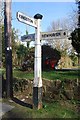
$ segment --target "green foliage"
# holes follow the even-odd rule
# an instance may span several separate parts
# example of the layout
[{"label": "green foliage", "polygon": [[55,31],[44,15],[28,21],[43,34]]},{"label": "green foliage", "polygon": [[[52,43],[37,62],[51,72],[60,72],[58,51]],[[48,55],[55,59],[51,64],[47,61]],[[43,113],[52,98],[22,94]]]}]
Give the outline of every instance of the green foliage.
[{"label": "green foliage", "polygon": [[78,59],[74,52],[71,52],[70,57],[72,61],[73,66],[77,66],[78,64]]},{"label": "green foliage", "polygon": [[70,38],[72,41],[72,45],[78,54],[78,65],[80,68],[80,28],[76,28],[71,34],[71,38]]},{"label": "green foliage", "polygon": [[[61,100],[57,99],[56,102],[53,98],[53,101],[49,100],[50,101],[44,101],[43,99],[43,108],[39,110],[34,109],[34,110],[27,107],[24,107],[20,105],[15,103],[16,102],[10,103],[13,107],[14,106],[16,107],[10,111],[11,112],[5,114],[3,117],[4,119],[4,117],[7,118],[62,118],[60,119],[65,118],[76,118],[80,117],[80,116],[77,111],[77,108],[79,104],[79,101],[77,104],[77,101],[64,100],[60,99]],[[24,72],[17,70],[14,71],[16,77],[18,77],[15,82],[16,83],[14,87],[14,88],[16,91],[17,92],[18,90],[21,91],[20,93],[22,92],[25,87],[25,83],[26,84],[24,80],[21,79],[23,78],[27,78],[27,76],[29,80],[30,78],[33,79],[33,73],[28,72]],[[50,71],[48,72],[44,72],[46,77],[50,77],[54,78],[58,76],[61,80],[60,76],[64,78],[67,78],[66,81],[67,82],[68,77],[73,76],[72,80],[76,78],[75,76],[77,75],[77,71]],[[24,98],[23,92],[21,95]],[[26,103],[30,102],[29,101],[29,100],[25,102]],[[50,83],[49,85],[49,90],[50,88]],[[69,79],[68,82],[69,84]],[[63,82],[65,83],[64,80]],[[70,89],[71,91],[71,86]],[[18,95],[20,96],[20,94]],[[53,84],[52,85],[53,87]]]},{"label": "green foliage", "polygon": [[[67,101],[59,101],[55,101],[51,103],[46,103],[48,102],[43,101],[43,105],[47,107],[45,107],[39,110],[33,109],[27,108],[29,107],[22,106],[14,102],[10,105],[16,106],[14,107],[15,108],[5,114],[3,117],[3,119],[8,118],[6,119],[10,118],[9,119],[11,118],[16,119],[20,118],[21,119],[30,119],[28,118],[33,119],[37,119],[35,118],[42,119],[48,119],[46,120],[52,119],[56,120],[61,119],[59,120],[66,119],[70,119],[70,118],[74,120],[74,119],[78,119],[80,118],[80,114],[79,116],[77,113],[78,112],[73,109],[68,107],[71,106],[72,108],[72,104],[71,104]],[[61,102],[63,103],[61,104],[60,102]]]},{"label": "green foliage", "polygon": [[12,38],[11,36],[12,40],[11,38],[12,42],[12,54],[13,66],[16,66],[17,62],[16,64],[17,57],[16,54],[17,46],[17,42],[16,44],[15,40],[18,39],[17,30],[16,31],[14,27],[12,30]]},{"label": "green foliage", "polygon": [[25,72],[18,70],[14,70],[13,73],[13,77],[18,78],[25,79],[23,78],[29,79],[33,79],[34,77],[33,72]]},{"label": "green foliage", "polygon": [[61,56],[64,57],[68,55],[66,50],[60,50]]},{"label": "green foliage", "polygon": [[71,34],[71,38],[70,38],[72,41],[72,45],[78,54],[79,52],[80,54],[80,28],[76,28]]},{"label": "green foliage", "polygon": [[26,35],[28,35],[28,31],[26,29]]},{"label": "green foliage", "polygon": [[19,45],[17,48],[16,53],[17,55],[17,59],[18,58],[20,63],[18,64],[21,65],[26,56],[26,55],[28,52],[27,48],[23,45]]},{"label": "green foliage", "polygon": [[[50,80],[57,80],[57,79],[61,80],[65,80],[66,78],[72,80],[73,79],[74,80],[78,78],[78,71],[51,71],[47,72],[42,72],[42,78]],[[28,79],[32,79],[33,80],[34,79],[34,75],[33,72],[25,72],[18,70],[14,70],[13,72],[13,76],[18,78],[22,78],[23,80],[23,78]]]},{"label": "green foliage", "polygon": [[12,38],[11,36],[12,42],[12,49],[14,54],[14,50],[15,51],[17,46],[15,40],[18,39],[17,31],[16,31],[14,27],[12,30]]},{"label": "green foliage", "polygon": [[[45,61],[48,57],[50,61],[51,60],[56,61],[56,65],[55,63],[56,66],[61,56],[59,51],[50,47],[50,46],[43,45],[42,48],[42,66],[43,70],[45,66]],[[29,50],[28,48],[28,53],[25,58],[24,62],[22,66],[23,70],[33,70],[34,66],[34,48],[30,48]],[[22,52],[22,51],[21,50],[21,52]],[[50,66],[50,65],[49,64],[49,66]]]},{"label": "green foliage", "polygon": [[51,80],[57,80],[57,79],[61,80],[65,80],[66,78],[71,80],[72,78],[74,80],[78,78],[78,71],[51,71],[47,72],[43,72],[42,77],[43,75],[43,78]]},{"label": "green foliage", "polygon": [[29,71],[33,70],[34,66],[34,48],[29,48],[28,51],[28,53],[27,53],[23,63],[22,65],[22,69],[25,70]]},{"label": "green foliage", "polygon": [[5,66],[5,47],[4,34],[4,26],[2,26],[2,58],[3,66]]},{"label": "green foliage", "polygon": [[[13,28],[12,29],[12,33],[11,37],[12,43],[12,54],[13,58],[14,59],[16,52],[17,45],[15,41],[15,39],[18,39],[17,31]],[[4,26],[2,26],[2,59],[3,65],[5,68],[5,45],[4,32]],[[15,64],[15,61],[13,60],[13,64]]]},{"label": "green foliage", "polygon": [[23,45],[19,45],[17,48],[17,52],[16,52],[19,59],[22,57],[22,58],[26,55],[27,51],[27,48]]}]

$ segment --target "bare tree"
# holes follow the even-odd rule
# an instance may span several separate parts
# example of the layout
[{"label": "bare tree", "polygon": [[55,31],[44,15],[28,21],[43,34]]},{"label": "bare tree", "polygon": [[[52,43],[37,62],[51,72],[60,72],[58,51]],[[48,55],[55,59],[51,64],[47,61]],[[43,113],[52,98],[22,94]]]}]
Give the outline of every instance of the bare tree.
[{"label": "bare tree", "polygon": [[0,1],[0,63],[2,63],[2,26],[4,18],[4,6],[3,1]]},{"label": "bare tree", "polygon": [[53,20],[49,27],[48,26],[48,31],[63,30],[66,30],[64,29],[70,30],[70,27],[68,18],[62,18],[64,19],[59,19],[55,21]]},{"label": "bare tree", "polygon": [[[67,39],[69,38],[67,37],[63,39],[56,39],[50,40],[48,44],[49,44],[54,48],[55,48],[61,52],[61,56],[62,60],[60,60],[60,63],[64,63],[63,64],[63,67],[67,67],[65,66],[69,67],[69,66],[66,61],[70,60],[69,61],[69,63],[72,67],[71,61],[69,57],[69,55],[72,50],[73,49],[71,44],[71,40]],[[77,18],[76,20],[77,15],[76,11],[73,12],[74,14],[67,18],[61,19],[62,20],[59,19],[55,21],[54,20],[48,28],[48,31],[52,31],[63,30],[63,31],[67,30],[68,31],[68,35],[70,35],[70,34],[77,25]],[[66,58],[64,59],[62,58]],[[63,62],[61,61],[63,60]],[[61,65],[62,68],[62,64]]]},{"label": "bare tree", "polygon": [[[72,31],[77,27],[78,19],[78,14],[77,10],[78,12],[77,4],[75,10],[73,7],[72,10],[66,17],[66,18],[56,20],[55,22],[54,19],[48,28],[48,31],[56,30],[63,29],[63,30],[66,29]],[[74,2],[74,4],[75,4],[75,3]]]},{"label": "bare tree", "polygon": [[68,19],[69,23],[70,29],[74,30],[77,26],[78,20],[78,16],[77,9],[76,9],[72,11],[68,17],[69,21]]},{"label": "bare tree", "polygon": [[3,1],[4,0],[0,1],[0,26],[3,22],[4,18],[4,2]]}]

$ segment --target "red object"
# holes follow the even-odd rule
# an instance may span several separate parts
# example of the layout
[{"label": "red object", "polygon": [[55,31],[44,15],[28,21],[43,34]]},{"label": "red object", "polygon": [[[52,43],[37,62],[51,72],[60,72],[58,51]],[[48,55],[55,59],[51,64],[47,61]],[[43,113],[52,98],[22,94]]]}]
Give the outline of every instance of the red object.
[{"label": "red object", "polygon": [[52,59],[50,62],[51,69],[52,68],[54,68],[55,63]]},{"label": "red object", "polygon": [[47,66],[49,64],[49,60],[46,60],[45,63]]},{"label": "red object", "polygon": [[51,59],[47,59],[45,62],[46,65],[49,65],[53,70],[56,64],[57,60]]}]

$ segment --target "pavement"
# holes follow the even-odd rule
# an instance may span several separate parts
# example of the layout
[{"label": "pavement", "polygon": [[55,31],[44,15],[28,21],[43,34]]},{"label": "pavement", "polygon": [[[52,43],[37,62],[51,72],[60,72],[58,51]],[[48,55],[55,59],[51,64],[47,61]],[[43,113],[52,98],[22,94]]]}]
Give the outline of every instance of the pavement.
[{"label": "pavement", "polygon": [[7,112],[13,109],[15,107],[8,104],[0,102],[0,120],[1,120],[2,116]]}]

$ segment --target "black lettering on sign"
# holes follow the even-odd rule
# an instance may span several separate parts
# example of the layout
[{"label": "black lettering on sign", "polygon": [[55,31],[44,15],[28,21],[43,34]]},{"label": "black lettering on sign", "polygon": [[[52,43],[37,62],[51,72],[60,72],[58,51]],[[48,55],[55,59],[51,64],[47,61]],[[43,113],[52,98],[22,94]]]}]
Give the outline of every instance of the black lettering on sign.
[{"label": "black lettering on sign", "polygon": [[20,18],[29,22],[33,23],[33,19],[32,21],[31,19],[26,17],[27,16],[19,15]]},{"label": "black lettering on sign", "polygon": [[55,36],[55,33],[51,34],[54,36]]},{"label": "black lettering on sign", "polygon": [[56,33],[56,36],[61,36],[61,33]]},{"label": "black lettering on sign", "polygon": [[46,34],[42,34],[43,39],[44,38],[48,37],[46,38],[51,37],[56,37],[61,36],[61,33],[48,33],[50,34],[44,33]]}]

